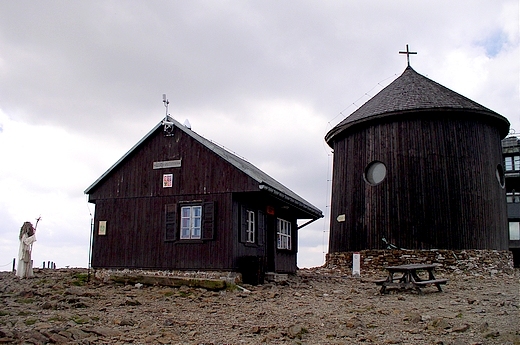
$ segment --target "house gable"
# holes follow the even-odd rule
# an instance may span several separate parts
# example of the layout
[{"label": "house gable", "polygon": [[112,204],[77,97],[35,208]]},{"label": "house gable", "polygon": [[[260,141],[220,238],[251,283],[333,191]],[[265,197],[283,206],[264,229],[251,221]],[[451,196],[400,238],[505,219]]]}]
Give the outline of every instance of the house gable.
[{"label": "house gable", "polygon": [[[151,186],[150,167],[150,159],[155,159],[159,162],[175,160],[181,160],[180,171],[197,172],[197,177],[187,174],[185,183],[175,183],[175,174],[173,178],[173,187],[172,191],[186,193],[207,193],[208,183],[200,183],[210,180],[215,182],[211,184],[213,192],[234,191],[241,192],[246,190],[253,191],[262,190],[293,205],[308,215],[309,220],[323,217],[322,212],[317,208],[252,164],[208,140],[182,125],[168,116],[168,120],[174,124],[174,136],[164,136],[161,122],[157,125],[85,191],[89,196],[89,201],[93,202],[100,197],[118,197],[122,193],[128,196],[133,195],[161,195],[162,181],[157,188],[157,175]],[[133,179],[128,185],[133,185],[136,190],[121,190],[121,186],[124,182],[126,176]],[[112,180],[108,186],[104,185],[108,179]],[[166,174],[167,169],[156,169]],[[202,155],[209,161],[200,161]],[[221,160],[214,159],[219,156]],[[171,168],[174,173],[176,168]],[[201,171],[205,172],[200,176]]]},{"label": "house gable", "polygon": [[[173,136],[165,136],[159,127],[130,152],[101,179],[87,190],[89,194],[89,201],[94,202],[98,199],[142,197],[157,197],[173,195],[196,195],[240,191],[259,191],[259,183],[217,155],[185,132],[176,128]],[[168,177],[167,174],[172,176],[171,186],[163,186],[164,179]]]}]

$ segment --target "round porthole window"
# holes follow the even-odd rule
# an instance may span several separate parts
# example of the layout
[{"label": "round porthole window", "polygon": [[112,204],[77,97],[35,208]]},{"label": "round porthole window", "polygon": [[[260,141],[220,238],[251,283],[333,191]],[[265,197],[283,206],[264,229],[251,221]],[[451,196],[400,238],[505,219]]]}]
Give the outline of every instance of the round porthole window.
[{"label": "round porthole window", "polygon": [[505,177],[503,168],[501,164],[498,164],[496,170],[496,177],[501,187],[504,188],[505,186]]},{"label": "round porthole window", "polygon": [[364,177],[365,181],[371,185],[376,185],[380,183],[385,179],[386,175],[387,172],[386,167],[382,162],[378,161],[374,161],[367,165],[367,166],[364,173]]}]

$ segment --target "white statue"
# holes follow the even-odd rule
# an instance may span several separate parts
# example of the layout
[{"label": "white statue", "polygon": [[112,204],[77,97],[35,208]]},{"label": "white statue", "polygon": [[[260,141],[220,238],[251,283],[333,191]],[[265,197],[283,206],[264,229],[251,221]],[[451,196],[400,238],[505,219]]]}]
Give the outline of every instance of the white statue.
[{"label": "white statue", "polygon": [[[16,275],[21,278],[29,278],[34,277],[32,261],[31,257],[32,247],[33,243],[36,242],[36,238],[35,234],[36,228],[29,222],[25,222],[21,228],[19,237],[20,243],[18,259],[18,264],[17,268]],[[36,226],[39,220],[37,219]]]}]

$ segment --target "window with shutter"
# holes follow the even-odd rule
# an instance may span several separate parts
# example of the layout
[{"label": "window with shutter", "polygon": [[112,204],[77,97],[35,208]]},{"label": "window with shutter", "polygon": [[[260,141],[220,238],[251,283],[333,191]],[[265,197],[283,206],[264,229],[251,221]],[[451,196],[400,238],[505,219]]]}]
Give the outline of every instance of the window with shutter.
[{"label": "window with shutter", "polygon": [[214,239],[215,218],[215,202],[206,202],[197,204],[183,203],[180,207],[176,204],[169,204],[165,205],[165,241],[188,240],[210,240]]},{"label": "window with shutter", "polygon": [[180,237],[181,240],[190,239],[201,239],[202,219],[202,206],[198,205],[199,206],[181,206],[181,212]]}]

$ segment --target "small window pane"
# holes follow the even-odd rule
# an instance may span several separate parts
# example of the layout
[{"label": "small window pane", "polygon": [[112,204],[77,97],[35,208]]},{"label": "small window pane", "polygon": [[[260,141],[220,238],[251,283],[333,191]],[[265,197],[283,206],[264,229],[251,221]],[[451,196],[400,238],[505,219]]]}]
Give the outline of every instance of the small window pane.
[{"label": "small window pane", "polygon": [[193,227],[192,238],[197,239],[199,239],[201,236],[201,229],[199,228],[194,228]]},{"label": "small window pane", "polygon": [[189,239],[190,237],[190,232],[189,228],[182,228],[181,231],[181,239]]},{"label": "small window pane", "polygon": [[509,222],[509,239],[512,240],[520,240],[520,222]]}]

